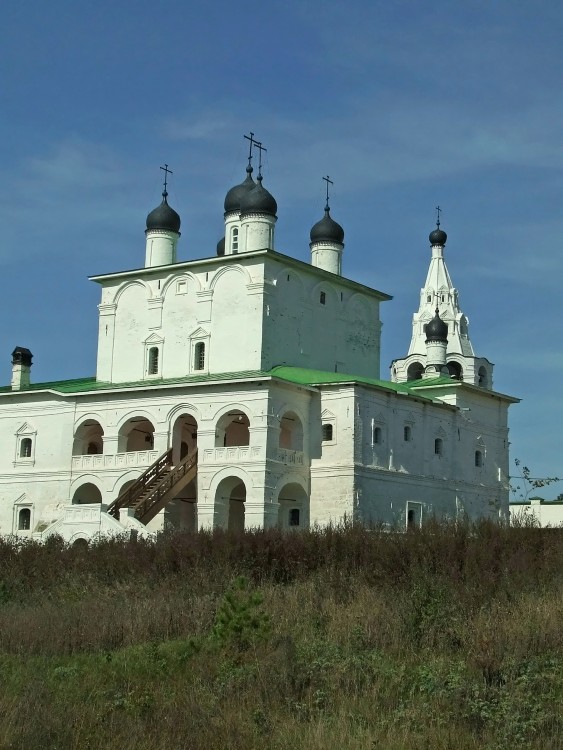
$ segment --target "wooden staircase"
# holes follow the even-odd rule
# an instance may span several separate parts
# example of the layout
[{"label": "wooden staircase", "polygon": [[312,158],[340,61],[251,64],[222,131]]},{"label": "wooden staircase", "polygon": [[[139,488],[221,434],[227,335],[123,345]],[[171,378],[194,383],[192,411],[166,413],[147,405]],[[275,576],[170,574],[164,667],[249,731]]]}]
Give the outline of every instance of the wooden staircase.
[{"label": "wooden staircase", "polygon": [[175,468],[172,464],[172,448],[164,454],[135,481],[130,487],[120,494],[114,502],[108,507],[108,513],[118,519],[120,510],[124,508],[134,508],[134,515],[136,519],[145,524],[149,523],[164,506],[171,500],[197,476],[197,447],[183,459]]}]

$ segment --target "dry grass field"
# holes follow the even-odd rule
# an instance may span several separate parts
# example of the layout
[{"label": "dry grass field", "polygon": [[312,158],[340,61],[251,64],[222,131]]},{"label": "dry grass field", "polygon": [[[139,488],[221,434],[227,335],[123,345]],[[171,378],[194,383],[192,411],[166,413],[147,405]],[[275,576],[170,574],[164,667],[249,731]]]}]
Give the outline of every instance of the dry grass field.
[{"label": "dry grass field", "polygon": [[563,531],[528,527],[508,528],[482,522],[474,525],[431,525],[419,532],[401,534],[350,526],[293,534],[257,530],[238,537],[224,533],[165,535],[152,542],[105,541],[86,549],[68,548],[55,539],[42,546],[13,540],[0,543],[0,748],[7,749],[223,750],[292,749],[321,750],[519,748],[549,750],[563,747]]}]

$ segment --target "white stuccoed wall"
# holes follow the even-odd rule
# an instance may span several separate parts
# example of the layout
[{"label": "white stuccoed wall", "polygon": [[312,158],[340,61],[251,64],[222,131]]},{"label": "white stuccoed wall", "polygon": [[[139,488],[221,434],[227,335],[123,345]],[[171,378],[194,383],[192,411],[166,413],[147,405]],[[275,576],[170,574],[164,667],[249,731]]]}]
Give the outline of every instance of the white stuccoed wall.
[{"label": "white stuccoed wall", "polygon": [[280,363],[378,377],[380,329],[379,302],[387,296],[278,254],[258,253],[204,260],[95,278],[103,287],[100,306],[97,376],[99,380],[118,383],[150,379],[147,367],[149,350],[153,345],[160,349],[159,370],[155,377],[180,377],[194,373],[194,347],[199,340],[206,345],[205,371],[221,373],[260,369],[267,370]]}]

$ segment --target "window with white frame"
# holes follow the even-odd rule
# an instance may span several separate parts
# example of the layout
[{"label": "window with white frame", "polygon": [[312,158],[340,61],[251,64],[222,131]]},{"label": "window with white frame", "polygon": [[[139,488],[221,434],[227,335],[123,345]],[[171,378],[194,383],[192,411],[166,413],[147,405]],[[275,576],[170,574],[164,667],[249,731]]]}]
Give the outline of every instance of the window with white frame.
[{"label": "window with white frame", "polygon": [[234,254],[238,253],[239,245],[239,230],[237,227],[233,227],[232,232],[232,242],[231,247],[233,255]]},{"label": "window with white frame", "polygon": [[406,526],[407,530],[413,530],[420,529],[422,525],[422,503],[416,502],[408,501],[406,505]]},{"label": "window with white frame", "polygon": [[36,430],[27,423],[24,423],[16,433],[15,458],[14,464],[33,464],[35,459],[36,437]]}]

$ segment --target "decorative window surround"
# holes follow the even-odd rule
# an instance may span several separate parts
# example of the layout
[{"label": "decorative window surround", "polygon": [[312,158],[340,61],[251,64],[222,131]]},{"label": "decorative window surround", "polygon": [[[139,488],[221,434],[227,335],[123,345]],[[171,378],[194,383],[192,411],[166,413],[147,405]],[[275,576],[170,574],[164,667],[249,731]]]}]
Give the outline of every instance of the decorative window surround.
[{"label": "decorative window surround", "polygon": [[156,333],[151,335],[144,341],[144,376],[146,379],[161,378],[162,374],[163,347],[164,339]]},{"label": "decorative window surround", "polygon": [[35,455],[37,430],[28,423],[24,423],[15,434],[15,458],[13,464],[15,466],[33,466],[35,463]]},{"label": "decorative window surround", "polygon": [[[189,361],[189,372],[200,374],[209,372],[210,334],[204,329],[200,327],[190,334]],[[203,345],[203,363],[201,354],[201,346],[197,345]],[[201,363],[204,367],[198,367]]]}]

